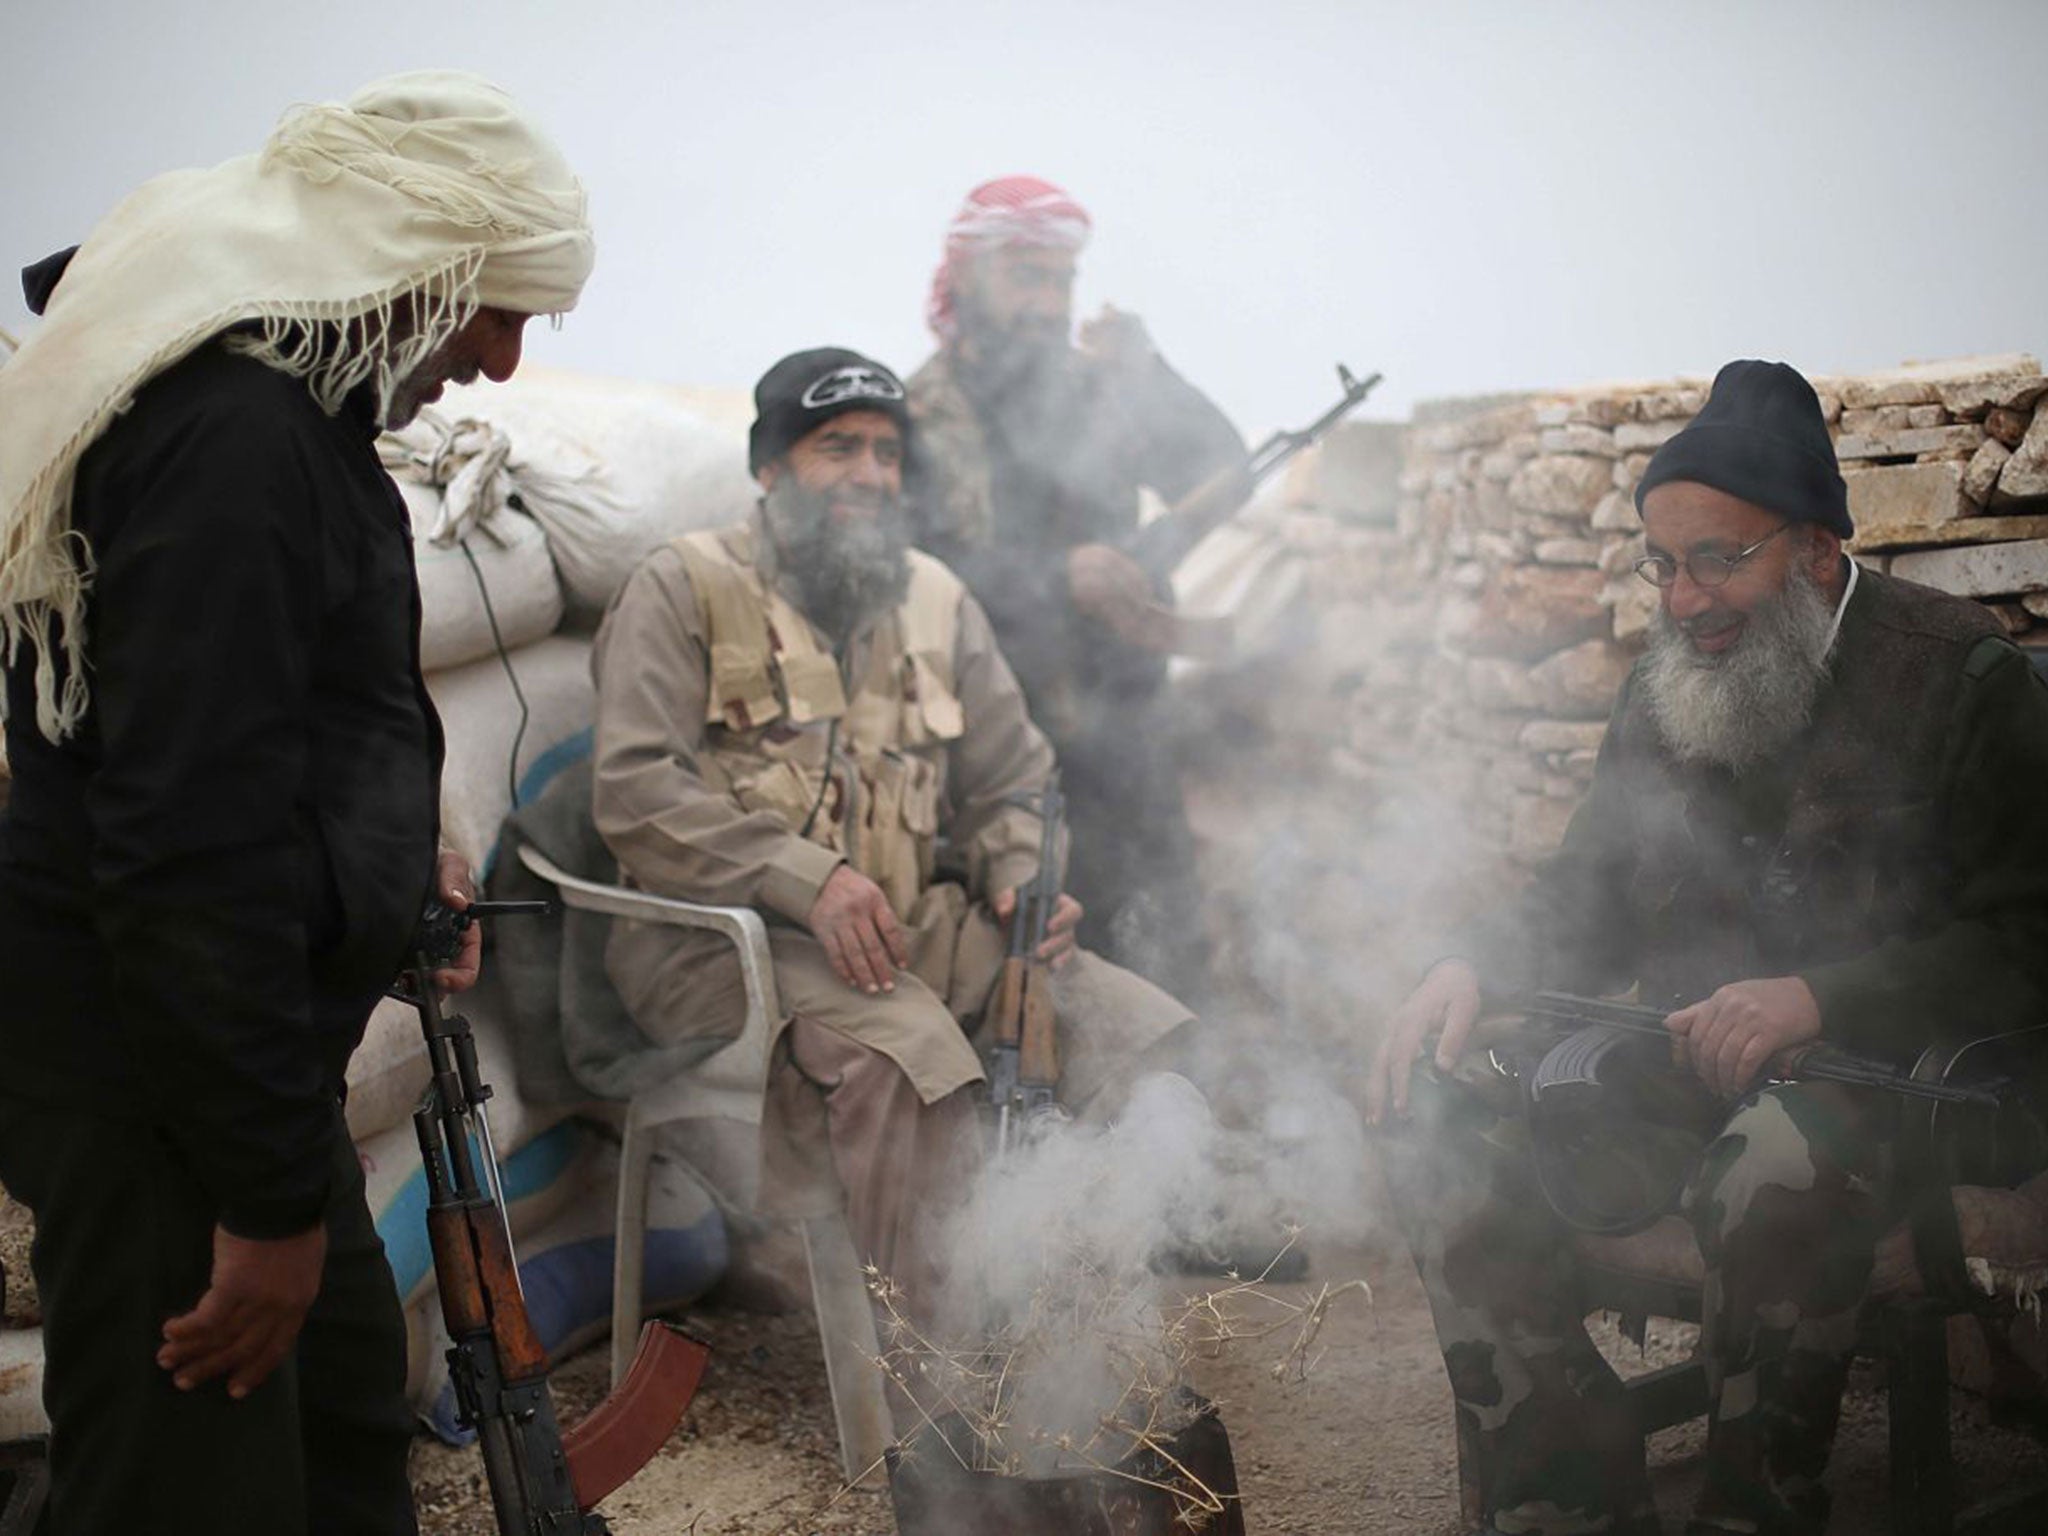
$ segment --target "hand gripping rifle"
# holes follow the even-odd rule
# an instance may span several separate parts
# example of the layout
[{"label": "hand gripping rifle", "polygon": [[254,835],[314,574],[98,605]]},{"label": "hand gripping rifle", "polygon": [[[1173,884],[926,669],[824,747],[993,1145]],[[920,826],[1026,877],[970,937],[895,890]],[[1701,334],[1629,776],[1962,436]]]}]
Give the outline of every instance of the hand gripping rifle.
[{"label": "hand gripping rifle", "polygon": [[1057,1112],[1056,1095],[1060,1071],[1049,967],[1038,955],[1060,894],[1059,841],[1064,802],[1055,772],[1039,795],[1028,797],[1042,818],[1038,869],[1018,894],[1010,925],[1008,948],[994,1003],[989,1095],[997,1117],[997,1157],[1012,1153],[1044,1117]]},{"label": "hand gripping rifle", "polygon": [[448,1358],[462,1424],[476,1428],[500,1536],[603,1536],[609,1525],[590,1510],[651,1458],[673,1431],[697,1388],[709,1351],[706,1344],[671,1324],[648,1322],[630,1371],[617,1389],[565,1435],[558,1427],[548,1386],[546,1356],[524,1307],[486,1105],[493,1092],[480,1078],[475,1041],[467,1020],[441,1010],[431,975],[458,955],[464,928],[478,918],[549,913],[547,902],[478,902],[459,912],[429,901],[397,996],[419,1010],[432,1076],[414,1117],[429,1197],[426,1217],[444,1318],[451,1343]]},{"label": "hand gripping rifle", "polygon": [[1175,504],[1168,513],[1141,527],[1126,545],[1126,551],[1158,583],[1168,582],[1174,569],[1209,533],[1230,519],[1250,498],[1256,488],[1302,451],[1315,444],[1365,399],[1383,378],[1377,371],[1360,380],[1342,363],[1336,365],[1341,392],[1339,400],[1304,429],[1276,431],[1242,462],[1225,466]]},{"label": "hand gripping rifle", "polygon": [[[1598,1086],[1602,1055],[1615,1038],[1646,1037],[1668,1042],[1673,1038],[1664,1023],[1667,1013],[1654,1008],[1546,991],[1513,997],[1511,1007],[1533,1022],[1569,1031],[1566,1039],[1541,1060],[1531,1090],[1537,1097],[1573,1085]],[[1766,1064],[1766,1072],[1773,1081],[1815,1080],[1866,1086],[1938,1103],[1999,1108],[2003,1101],[1995,1087],[1962,1085],[1920,1078],[1885,1063],[1817,1042],[1782,1050]]]}]

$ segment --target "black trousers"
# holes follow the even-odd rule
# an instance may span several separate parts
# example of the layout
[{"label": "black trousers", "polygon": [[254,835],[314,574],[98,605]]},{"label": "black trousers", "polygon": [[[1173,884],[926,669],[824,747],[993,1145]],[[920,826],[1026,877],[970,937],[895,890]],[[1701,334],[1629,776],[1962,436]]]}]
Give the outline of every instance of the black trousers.
[{"label": "black trousers", "polygon": [[209,1283],[214,1210],[173,1145],[159,1128],[0,1094],[0,1183],[36,1216],[33,1266],[44,1312],[45,1402],[51,1422],[50,1536],[254,1536],[413,1536],[417,1529],[406,1470],[412,1421],[404,1395],[406,1344],[402,1309],[365,1200],[362,1172],[337,1111],[337,1149],[323,1284],[292,1355],[247,1399],[231,1401],[221,1378],[186,1393],[154,1362],[164,1320],[189,1310]]}]

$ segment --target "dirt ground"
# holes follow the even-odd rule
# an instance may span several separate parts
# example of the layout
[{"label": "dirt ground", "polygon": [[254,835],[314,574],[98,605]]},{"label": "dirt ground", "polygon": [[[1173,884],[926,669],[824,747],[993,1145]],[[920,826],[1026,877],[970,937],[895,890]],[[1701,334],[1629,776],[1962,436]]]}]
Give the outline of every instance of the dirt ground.
[{"label": "dirt ground", "polygon": [[[1374,1293],[1370,1306],[1354,1293],[1332,1307],[1306,1380],[1288,1385],[1271,1378],[1274,1347],[1255,1347],[1206,1368],[1195,1385],[1220,1404],[1235,1450],[1248,1532],[1266,1536],[1459,1536],[1450,1398],[1419,1286],[1404,1256],[1384,1250],[1314,1251],[1308,1280],[1270,1287],[1277,1296],[1300,1301],[1323,1284],[1363,1278]],[[773,1314],[714,1305],[686,1314],[685,1321],[716,1345],[705,1383],[682,1426],[658,1458],[603,1506],[618,1536],[889,1536],[897,1529],[883,1493],[843,1489],[816,1327],[807,1308]],[[1885,1533],[1886,1425],[1881,1373],[1865,1364],[1852,1382],[1830,1475],[1837,1502],[1835,1536]],[[423,1436],[414,1444],[413,1473],[425,1536],[490,1536],[495,1531],[475,1450],[448,1448]],[[1957,1393],[1953,1425],[1960,1490],[1979,1497],[2011,1478],[2048,1475],[2048,1448],[2019,1430],[1994,1425],[1982,1402]],[[1680,1530],[1698,1481],[1704,1429],[1696,1424],[1662,1432],[1651,1441],[1652,1474],[1668,1531]],[[0,1200],[0,1258],[9,1272],[8,1318],[16,1326],[33,1319],[33,1292],[26,1284],[26,1214]],[[1641,1355],[1608,1325],[1595,1333],[1626,1375],[1685,1357],[1693,1330],[1659,1322]],[[554,1379],[564,1423],[586,1412],[604,1390],[605,1353],[599,1345],[564,1363]]]},{"label": "dirt ground", "polygon": [[[1277,1296],[1300,1301],[1322,1285],[1364,1278],[1374,1294],[1371,1306],[1354,1294],[1333,1305],[1306,1380],[1286,1385],[1271,1377],[1274,1347],[1255,1347],[1206,1368],[1195,1385],[1220,1404],[1235,1449],[1248,1531],[1259,1536],[1459,1536],[1450,1398],[1422,1294],[1405,1256],[1384,1250],[1313,1251],[1308,1280],[1270,1287]],[[684,1317],[716,1346],[706,1380],[683,1425],[658,1458],[603,1506],[617,1536],[889,1536],[897,1529],[883,1493],[844,1490],[816,1330],[807,1307],[777,1314],[710,1305]],[[1881,1373],[1863,1364],[1852,1382],[1829,1478],[1837,1499],[1834,1536],[1885,1533],[1886,1425]],[[423,1436],[414,1444],[413,1473],[425,1536],[492,1536],[495,1530],[475,1449],[451,1449]],[[1982,1402],[1957,1392],[1953,1424],[1959,1485],[1965,1497],[1980,1497],[2012,1478],[2048,1475],[2048,1449],[2024,1432],[1994,1425]],[[1669,1531],[1679,1531],[1698,1482],[1704,1428],[1696,1424],[1662,1432],[1651,1441],[1652,1476]],[[25,1213],[0,1199],[0,1258],[9,1273],[8,1321],[17,1326],[33,1320],[33,1291],[27,1284]],[[1595,1333],[1625,1375],[1669,1363],[1689,1352],[1693,1330],[1658,1322],[1641,1355],[1608,1325]],[[604,1390],[605,1352],[599,1345],[564,1363],[554,1379],[564,1423],[586,1412]]]},{"label": "dirt ground", "polygon": [[[1405,1257],[1382,1251],[1316,1252],[1308,1280],[1271,1289],[1298,1300],[1322,1284],[1364,1278],[1375,1300],[1346,1297],[1332,1308],[1308,1379],[1292,1386],[1271,1379],[1272,1352],[1252,1351],[1207,1369],[1196,1385],[1221,1405],[1240,1475],[1247,1529],[1254,1536],[1460,1536],[1450,1398],[1421,1290]],[[821,1358],[808,1311],[775,1316],[705,1308],[687,1320],[718,1346],[706,1382],[684,1425],[657,1460],[603,1506],[619,1536],[885,1536],[897,1530],[884,1495],[842,1490]],[[1885,1400],[1875,1368],[1860,1367],[1848,1398],[1830,1479],[1837,1501],[1835,1536],[1885,1532]],[[492,1527],[476,1455],[423,1441],[415,1448],[414,1473],[426,1536],[489,1536]],[[1982,1495],[2012,1477],[2048,1473],[2048,1449],[2023,1433],[1991,1425],[1981,1405],[1958,1394],[1955,1425],[1959,1485],[1967,1498]],[[1664,1432],[1652,1441],[1653,1479],[1669,1531],[1680,1530],[1698,1482],[1703,1429],[1695,1424]],[[1658,1323],[1641,1355],[1609,1325],[1597,1334],[1626,1374],[1669,1363],[1689,1351],[1692,1330]],[[565,1420],[583,1411],[602,1387],[602,1350],[591,1350],[569,1362],[556,1377]]]}]

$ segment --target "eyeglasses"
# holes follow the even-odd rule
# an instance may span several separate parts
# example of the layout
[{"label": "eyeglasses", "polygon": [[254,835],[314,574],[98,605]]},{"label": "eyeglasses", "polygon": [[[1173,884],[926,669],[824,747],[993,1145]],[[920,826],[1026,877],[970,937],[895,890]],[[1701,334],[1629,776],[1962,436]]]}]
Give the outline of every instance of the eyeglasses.
[{"label": "eyeglasses", "polygon": [[[1694,552],[1683,557],[1683,568],[1695,585],[1704,588],[1717,588],[1729,582],[1738,567],[1792,524],[1781,525],[1755,542],[1731,555]],[[1636,562],[1633,569],[1643,580],[1660,589],[1669,588],[1677,579],[1681,562],[1668,555],[1652,554]]]}]

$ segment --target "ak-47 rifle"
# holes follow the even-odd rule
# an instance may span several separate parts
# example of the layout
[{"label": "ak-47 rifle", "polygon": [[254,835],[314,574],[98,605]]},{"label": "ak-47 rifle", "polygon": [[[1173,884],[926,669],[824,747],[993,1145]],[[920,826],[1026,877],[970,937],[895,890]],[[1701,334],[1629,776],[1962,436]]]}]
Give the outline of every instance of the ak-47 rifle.
[{"label": "ak-47 rifle", "polygon": [[1010,926],[1008,948],[991,1015],[990,1098],[997,1117],[997,1156],[1013,1152],[1045,1115],[1054,1112],[1060,1070],[1049,968],[1038,956],[1060,893],[1059,838],[1064,803],[1055,772],[1039,795],[1030,798],[1041,815],[1040,855],[1036,873],[1017,894]]},{"label": "ak-47 rifle", "polygon": [[[1567,1032],[1565,1040],[1541,1059],[1531,1091],[1538,1097],[1570,1085],[1598,1086],[1599,1057],[1606,1042],[1617,1036],[1646,1037],[1668,1042],[1673,1038],[1664,1024],[1667,1013],[1654,1008],[1546,990],[1513,997],[1509,1007],[1529,1019]],[[1781,1050],[1765,1067],[1772,1081],[1825,1081],[1865,1086],[1938,1103],[1999,1108],[2004,1101],[1995,1087],[1962,1085],[1916,1077],[1887,1063],[1817,1042]]]},{"label": "ak-47 rifle", "polygon": [[474,1036],[465,1018],[441,1011],[431,976],[456,958],[464,929],[478,918],[548,913],[547,902],[477,902],[461,912],[429,901],[409,964],[394,995],[417,1007],[425,1034],[432,1078],[413,1117],[429,1194],[427,1221],[439,1294],[451,1345],[447,1353],[461,1421],[477,1431],[500,1536],[604,1536],[610,1527],[592,1508],[649,1460],[672,1433],[697,1388],[709,1352],[708,1345],[669,1323],[647,1323],[631,1368],[614,1392],[565,1435],[558,1427],[548,1386],[547,1359],[523,1302],[486,1104],[493,1090],[480,1079]]},{"label": "ak-47 rifle", "polygon": [[1333,405],[1304,429],[1276,431],[1240,462],[1225,466],[1177,502],[1167,513],[1142,526],[1126,544],[1126,550],[1157,584],[1169,580],[1173,571],[1203,538],[1230,518],[1246,504],[1257,487],[1299,453],[1316,443],[1367,397],[1383,378],[1377,371],[1360,380],[1342,363],[1336,365],[1342,395]]}]

